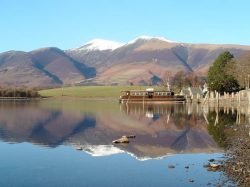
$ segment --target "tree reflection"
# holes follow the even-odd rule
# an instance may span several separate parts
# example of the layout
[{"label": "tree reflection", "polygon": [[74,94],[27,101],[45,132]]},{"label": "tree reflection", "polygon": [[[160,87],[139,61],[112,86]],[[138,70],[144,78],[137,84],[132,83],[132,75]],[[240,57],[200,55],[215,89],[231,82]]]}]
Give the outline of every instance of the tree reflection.
[{"label": "tree reflection", "polygon": [[228,114],[227,114],[222,111],[210,111],[208,114],[208,123],[209,121],[208,128],[209,134],[213,136],[214,139],[220,147],[225,148],[227,145],[226,140],[228,136],[232,136],[232,129],[229,129],[230,126],[234,125],[237,117],[237,114],[232,114],[231,112]]}]

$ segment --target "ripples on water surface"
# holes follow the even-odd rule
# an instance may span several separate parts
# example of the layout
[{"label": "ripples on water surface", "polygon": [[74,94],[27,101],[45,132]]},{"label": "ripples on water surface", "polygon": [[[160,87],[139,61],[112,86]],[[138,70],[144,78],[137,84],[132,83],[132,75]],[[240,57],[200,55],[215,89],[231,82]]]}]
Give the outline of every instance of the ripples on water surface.
[{"label": "ripples on water surface", "polygon": [[[211,158],[222,159],[224,150],[217,145],[223,146],[223,136],[210,124],[215,122],[219,112],[203,110],[200,107],[180,104],[144,105],[136,104],[120,105],[115,101],[89,101],[69,99],[67,100],[48,100],[25,103],[0,103],[0,147],[1,151],[0,160],[0,186],[204,186],[208,184],[214,185],[223,178],[219,172],[207,172],[203,165]],[[129,145],[113,145],[111,141],[127,134],[135,134],[136,138],[131,140]],[[233,121],[237,118],[236,114],[229,112]],[[175,165],[175,169],[169,169],[168,164]],[[82,147],[83,151],[76,151],[75,147]]]}]

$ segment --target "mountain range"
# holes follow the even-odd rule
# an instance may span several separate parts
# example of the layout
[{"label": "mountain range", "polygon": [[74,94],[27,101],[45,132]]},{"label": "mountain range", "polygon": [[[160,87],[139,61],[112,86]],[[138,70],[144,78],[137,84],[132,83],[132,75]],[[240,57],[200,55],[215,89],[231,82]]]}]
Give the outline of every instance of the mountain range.
[{"label": "mountain range", "polygon": [[166,39],[162,37],[157,37],[141,36],[127,43],[122,43],[99,39],[92,40],[78,48],[63,50],[53,47],[42,48],[28,52],[20,51],[9,51],[0,53],[0,86],[16,86],[39,87],[51,87],[63,85],[111,85],[140,84],[147,84],[154,79],[158,80],[162,80],[167,71],[173,75],[179,71],[192,72],[200,76],[206,76],[209,67],[220,53],[226,50],[230,51],[235,57],[239,57],[250,50],[250,46],[234,45],[202,44],[194,44],[177,42]]}]

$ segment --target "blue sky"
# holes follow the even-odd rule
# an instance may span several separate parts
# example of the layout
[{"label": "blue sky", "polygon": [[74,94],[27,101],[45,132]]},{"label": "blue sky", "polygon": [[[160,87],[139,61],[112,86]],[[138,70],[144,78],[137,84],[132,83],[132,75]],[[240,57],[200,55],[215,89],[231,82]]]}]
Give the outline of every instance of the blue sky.
[{"label": "blue sky", "polygon": [[171,40],[194,43],[225,43],[250,45],[250,1],[244,0],[185,0],[126,0],[122,1],[114,0],[14,0],[0,0],[0,52],[11,50],[20,50],[29,51],[38,48],[52,46],[56,46],[62,49],[78,47],[90,40],[96,38],[101,38],[123,42],[127,42],[140,35],[163,36]]}]

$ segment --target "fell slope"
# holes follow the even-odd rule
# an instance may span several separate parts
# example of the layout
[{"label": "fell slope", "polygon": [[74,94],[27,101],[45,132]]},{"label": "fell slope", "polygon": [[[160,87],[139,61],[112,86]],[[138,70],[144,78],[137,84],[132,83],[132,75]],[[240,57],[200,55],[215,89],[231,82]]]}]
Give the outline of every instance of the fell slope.
[{"label": "fell slope", "polygon": [[167,72],[171,72],[172,76],[181,71],[186,72],[192,72],[199,76],[206,76],[209,67],[221,52],[228,50],[238,59],[244,54],[250,51],[250,46],[232,45],[196,44],[181,43],[168,40],[161,37],[155,37],[141,36],[125,44],[106,40],[93,40],[78,48],[70,49],[64,51],[54,47],[43,48],[28,52],[16,51],[11,51],[0,53],[0,86],[17,86],[40,87],[51,87],[65,85],[71,85],[75,84],[80,85],[123,85],[136,84],[140,85],[154,84],[162,80]]}]

